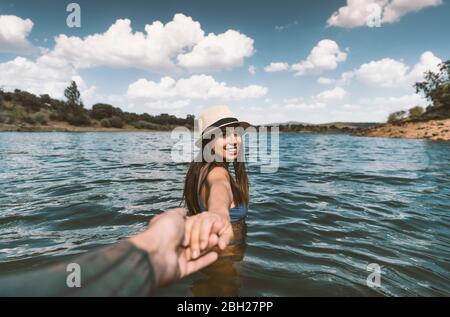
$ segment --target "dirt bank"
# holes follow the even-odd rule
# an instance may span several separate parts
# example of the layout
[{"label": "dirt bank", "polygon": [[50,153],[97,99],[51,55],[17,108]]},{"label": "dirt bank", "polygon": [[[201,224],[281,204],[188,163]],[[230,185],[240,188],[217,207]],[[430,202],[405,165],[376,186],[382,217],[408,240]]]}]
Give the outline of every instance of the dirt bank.
[{"label": "dirt bank", "polygon": [[437,140],[450,141],[450,119],[445,119],[443,120],[431,120],[423,122],[405,122],[393,125],[394,124],[388,124],[378,127],[356,131],[352,134],[358,136],[378,137],[401,138],[426,139]]}]

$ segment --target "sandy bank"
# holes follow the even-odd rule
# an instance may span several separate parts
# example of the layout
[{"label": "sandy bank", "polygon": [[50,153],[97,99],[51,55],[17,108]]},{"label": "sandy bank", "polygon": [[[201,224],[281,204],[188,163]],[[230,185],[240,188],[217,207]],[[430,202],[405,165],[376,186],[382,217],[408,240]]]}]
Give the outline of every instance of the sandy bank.
[{"label": "sandy bank", "polygon": [[377,137],[400,138],[425,139],[435,140],[450,141],[450,119],[445,119],[443,120],[431,120],[423,122],[405,122],[393,125],[394,124],[388,124],[378,127],[355,131],[352,135],[360,136]]}]

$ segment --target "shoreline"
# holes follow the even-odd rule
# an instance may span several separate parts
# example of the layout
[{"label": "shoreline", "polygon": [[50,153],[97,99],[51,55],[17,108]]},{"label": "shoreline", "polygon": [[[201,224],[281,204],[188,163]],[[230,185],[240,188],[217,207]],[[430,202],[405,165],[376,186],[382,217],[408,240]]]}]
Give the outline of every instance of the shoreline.
[{"label": "shoreline", "polygon": [[[442,120],[433,120],[412,122],[408,121],[395,124],[386,124],[374,127],[363,129],[340,129],[322,130],[318,129],[317,131],[307,129],[296,131],[291,130],[283,131],[280,128],[280,133],[312,133],[316,134],[320,133],[329,134],[346,134],[359,137],[371,137],[392,138],[415,139],[423,139],[439,141],[450,141],[450,119],[444,119]],[[105,128],[98,124],[91,126],[73,126],[64,122],[58,122],[52,121],[45,125],[31,125],[24,123],[17,125],[0,123],[0,132],[170,132],[173,127],[168,125],[166,129],[139,129],[127,124],[122,128]]]},{"label": "shoreline", "polygon": [[126,125],[122,128],[106,128],[99,125],[89,126],[73,126],[68,124],[64,122],[51,122],[46,125],[36,125],[22,124],[18,125],[4,124],[0,124],[0,132],[166,132],[171,131],[171,128],[163,129],[139,129],[134,127],[130,125]]},{"label": "shoreline", "polygon": [[442,119],[440,120],[416,121],[407,121],[395,124],[387,124],[377,127],[370,128],[353,132],[352,135],[356,136],[375,137],[393,138],[414,139],[422,139],[438,141],[450,141],[450,119]]}]

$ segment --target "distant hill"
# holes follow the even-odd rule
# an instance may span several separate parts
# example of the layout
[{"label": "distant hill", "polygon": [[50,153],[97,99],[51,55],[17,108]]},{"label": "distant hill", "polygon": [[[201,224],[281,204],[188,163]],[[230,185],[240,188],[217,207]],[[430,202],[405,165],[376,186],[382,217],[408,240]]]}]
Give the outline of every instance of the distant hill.
[{"label": "distant hill", "polygon": [[299,132],[322,133],[352,133],[358,130],[377,127],[383,124],[380,123],[372,122],[333,122],[329,123],[315,124],[293,121],[289,121],[282,123],[276,123],[261,125],[269,127],[272,126],[278,126],[280,132]]}]

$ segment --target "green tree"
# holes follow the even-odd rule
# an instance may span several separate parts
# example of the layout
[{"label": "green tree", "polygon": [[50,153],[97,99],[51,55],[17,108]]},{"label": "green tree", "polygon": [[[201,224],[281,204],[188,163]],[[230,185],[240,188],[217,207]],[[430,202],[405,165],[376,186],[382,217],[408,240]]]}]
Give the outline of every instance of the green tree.
[{"label": "green tree", "polygon": [[407,116],[407,112],[402,110],[403,111],[398,111],[390,114],[387,121],[389,123],[395,123],[400,121],[406,117]]},{"label": "green tree", "polygon": [[82,106],[82,102],[80,98],[80,93],[78,89],[77,85],[75,81],[72,81],[70,85],[65,89],[64,94],[70,104],[81,106]]},{"label": "green tree", "polygon": [[423,93],[427,99],[433,102],[434,107],[441,107],[443,106],[450,107],[450,59],[438,65],[439,69],[437,73],[431,71],[427,71],[424,75],[424,81],[420,82],[416,82],[414,86],[416,90],[416,93]]},{"label": "green tree", "polygon": [[416,106],[414,107],[409,109],[409,118],[411,119],[415,119],[419,117],[424,113],[424,109],[420,106]]}]

